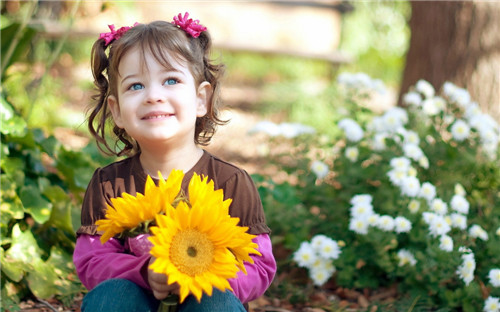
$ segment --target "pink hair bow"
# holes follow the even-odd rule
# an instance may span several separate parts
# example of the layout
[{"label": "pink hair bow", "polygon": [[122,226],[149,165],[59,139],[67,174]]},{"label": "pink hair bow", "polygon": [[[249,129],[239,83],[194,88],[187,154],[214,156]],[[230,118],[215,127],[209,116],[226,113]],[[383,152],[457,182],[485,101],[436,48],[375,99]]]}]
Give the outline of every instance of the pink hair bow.
[{"label": "pink hair bow", "polygon": [[172,18],[175,20],[171,23],[178,26],[192,36],[192,37],[197,38],[201,33],[202,32],[207,30],[207,28],[199,23],[199,20],[188,19],[189,15],[190,14],[186,12],[184,16],[184,18],[180,12],[177,17],[176,15]]},{"label": "pink hair bow", "polygon": [[108,46],[112,41],[117,40],[123,36],[123,34],[133,27],[140,24],[136,22],[133,26],[126,26],[122,27],[117,30],[115,30],[115,26],[113,24],[109,25],[108,26],[111,31],[106,33],[101,33],[99,37],[99,39],[104,39],[105,41],[105,46]]}]

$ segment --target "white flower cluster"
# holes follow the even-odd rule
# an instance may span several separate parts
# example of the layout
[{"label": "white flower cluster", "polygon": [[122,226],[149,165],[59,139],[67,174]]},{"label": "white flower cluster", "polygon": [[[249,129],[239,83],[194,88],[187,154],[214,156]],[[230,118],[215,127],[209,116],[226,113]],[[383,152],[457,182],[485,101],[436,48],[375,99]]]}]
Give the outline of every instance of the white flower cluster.
[{"label": "white flower cluster", "polygon": [[333,264],[333,260],[338,259],[341,253],[339,245],[336,241],[324,235],[317,235],[312,238],[310,242],[302,242],[298,250],[293,254],[293,259],[300,267],[304,267],[308,269],[310,278],[312,279],[315,285],[321,286],[335,273],[336,269]]},{"label": "white flower cluster", "polygon": [[270,121],[262,121],[258,123],[252,128],[247,132],[251,134],[258,133],[264,133],[271,137],[278,137],[280,136],[291,139],[305,134],[315,134],[315,129],[309,126],[304,125],[299,123],[283,123],[277,124]]},{"label": "white flower cluster", "polygon": [[348,141],[353,142],[358,142],[363,138],[364,134],[364,132],[360,125],[355,121],[354,120],[349,118],[345,118],[345,119],[340,120],[338,124],[338,127],[343,130],[345,134]]},{"label": "white flower cluster", "polygon": [[403,233],[411,231],[412,226],[411,222],[407,218],[400,216],[394,218],[388,215],[379,215],[374,212],[372,204],[372,196],[368,194],[358,194],[353,197],[350,202],[351,203],[350,214],[351,216],[349,224],[349,229],[359,234],[363,235],[367,235],[370,225],[388,233],[389,232]]},{"label": "white flower cluster", "polygon": [[328,174],[329,170],[328,165],[321,161],[317,160],[316,160],[311,163],[310,168],[317,177],[319,179],[323,179]]},{"label": "white flower cluster", "polygon": [[461,142],[471,137],[473,130],[478,134],[482,146],[487,155],[493,158],[495,157],[500,143],[500,125],[489,115],[482,112],[478,104],[471,101],[471,96],[467,90],[459,87],[450,82],[446,82],[443,86],[443,96],[448,99],[450,103],[457,105],[463,113],[463,118],[456,118],[452,115],[446,113],[446,101],[443,97],[435,96],[435,91],[432,85],[428,82],[424,80],[419,80],[415,86],[415,90],[409,92],[404,96],[403,101],[408,105],[419,108],[426,116],[433,116],[443,113],[446,120],[451,124],[450,131],[454,140]]},{"label": "white flower cluster", "polygon": [[464,282],[467,286],[472,281],[474,277],[474,272],[476,267],[476,263],[473,252],[465,252],[467,253],[462,254],[462,263],[458,268],[456,272],[459,276]]},{"label": "white flower cluster", "polygon": [[374,79],[365,73],[352,73],[344,72],[339,74],[337,78],[337,82],[341,85],[348,89],[359,91],[364,92],[374,91],[382,94],[386,92],[385,84],[379,79]]}]

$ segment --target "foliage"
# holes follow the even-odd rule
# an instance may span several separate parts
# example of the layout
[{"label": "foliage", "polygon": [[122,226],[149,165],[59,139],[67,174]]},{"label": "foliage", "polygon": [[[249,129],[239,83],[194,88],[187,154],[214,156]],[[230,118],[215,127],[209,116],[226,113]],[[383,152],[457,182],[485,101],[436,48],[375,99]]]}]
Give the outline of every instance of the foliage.
[{"label": "foliage", "polygon": [[[345,102],[351,106],[338,124],[346,138],[318,135],[301,135],[287,141],[282,137],[272,137],[269,146],[271,165],[281,171],[273,176],[256,175],[258,184],[275,243],[281,243],[297,256],[299,246],[320,233],[345,244],[339,258],[332,262],[336,268],[335,283],[342,287],[375,289],[397,284],[401,294],[406,294],[408,302],[421,302],[421,298],[427,298],[425,305],[432,308],[445,307],[454,310],[477,311],[482,309],[487,296],[499,297],[498,281],[491,279],[491,270],[500,267],[500,211],[494,207],[500,207],[499,126],[491,117],[481,113],[466,91],[448,83],[439,97],[428,83],[420,81],[406,97],[408,109],[393,108],[378,116],[374,114],[368,119],[366,110],[359,115],[360,107],[356,105],[367,95],[360,88],[350,84],[345,79],[340,82],[345,86]],[[293,268],[292,254],[278,262],[282,268]],[[423,193],[430,183],[436,192],[432,197]],[[433,216],[445,223],[438,225],[430,220]],[[400,172],[395,169],[398,162],[405,164]],[[293,145],[292,150],[283,148],[287,143]],[[442,242],[445,233],[449,240]],[[407,259],[403,251],[409,251]]]},{"label": "foliage", "polygon": [[[83,288],[76,274],[72,260],[76,229],[79,225],[79,209],[84,191],[94,169],[102,158],[96,157],[97,149],[92,145],[78,152],[64,147],[53,135],[48,135],[41,129],[31,126],[26,119],[27,115],[20,112],[27,107],[20,104],[24,95],[18,93],[17,85],[26,85],[34,94],[45,95],[39,92],[41,77],[34,78],[29,75],[29,71],[21,71],[17,69],[31,66],[30,45],[40,29],[23,22],[2,23],[2,55],[11,49],[13,52],[8,59],[2,58],[1,124],[0,128],[1,138],[1,221],[0,225],[1,237],[0,259],[1,263],[1,285],[2,307],[13,311],[17,309],[19,301],[29,296],[45,299],[56,296],[64,302],[69,303],[74,295],[82,292]],[[27,12],[28,18],[34,9]],[[56,59],[52,53],[49,58]],[[28,3],[24,8],[30,8]],[[1,21],[6,21],[3,15]]]}]

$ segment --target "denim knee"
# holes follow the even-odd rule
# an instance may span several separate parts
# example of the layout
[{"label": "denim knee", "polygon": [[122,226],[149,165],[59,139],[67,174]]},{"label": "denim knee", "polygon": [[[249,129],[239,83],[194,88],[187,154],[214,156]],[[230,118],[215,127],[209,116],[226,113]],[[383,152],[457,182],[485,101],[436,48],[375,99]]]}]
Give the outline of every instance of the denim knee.
[{"label": "denim knee", "polygon": [[212,296],[209,296],[204,294],[201,299],[200,304],[194,296],[188,296],[183,304],[179,307],[178,312],[211,312],[215,311],[220,312],[244,312],[246,311],[243,305],[239,299],[235,296],[233,292],[226,290],[224,293],[214,288]]},{"label": "denim knee", "polygon": [[156,312],[158,306],[158,302],[151,293],[150,294],[136,284],[126,279],[110,279],[99,284],[86,295],[83,300],[81,310],[83,312],[100,312],[104,311],[108,312],[124,312],[128,311],[133,312]]}]

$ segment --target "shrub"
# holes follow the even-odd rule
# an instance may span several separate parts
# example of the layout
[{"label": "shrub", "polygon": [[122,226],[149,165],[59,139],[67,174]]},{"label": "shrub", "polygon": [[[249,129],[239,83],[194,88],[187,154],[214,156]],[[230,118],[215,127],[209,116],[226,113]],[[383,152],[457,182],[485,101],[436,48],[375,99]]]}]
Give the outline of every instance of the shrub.
[{"label": "shrub", "polygon": [[[500,208],[499,125],[490,116],[481,112],[477,104],[472,102],[467,91],[449,83],[445,84],[439,97],[430,84],[421,79],[405,97],[407,108],[394,107],[379,115],[366,119],[359,116],[346,116],[337,124],[345,135],[337,141],[317,135],[305,135],[292,138],[292,151],[271,153],[272,163],[286,173],[286,182],[278,182],[272,177],[258,176],[259,186],[274,238],[296,252],[286,260],[299,259],[304,250],[298,247],[317,235],[324,235],[343,244],[339,258],[330,261],[337,269],[329,271],[339,286],[354,288],[374,288],[397,284],[401,293],[412,298],[429,298],[427,305],[467,311],[480,311],[487,303],[493,306],[500,294],[499,284],[500,252]],[[380,85],[365,76],[344,74],[339,82],[345,87],[346,103],[354,105],[367,96],[366,90]],[[297,264],[306,267],[315,284],[322,284],[314,278],[312,267],[299,260]],[[284,142],[282,138],[269,144],[277,143],[276,150]],[[282,217],[291,211],[301,211],[292,216]],[[315,257],[311,249],[305,249],[309,256]],[[346,111],[358,112],[356,105]]]}]

